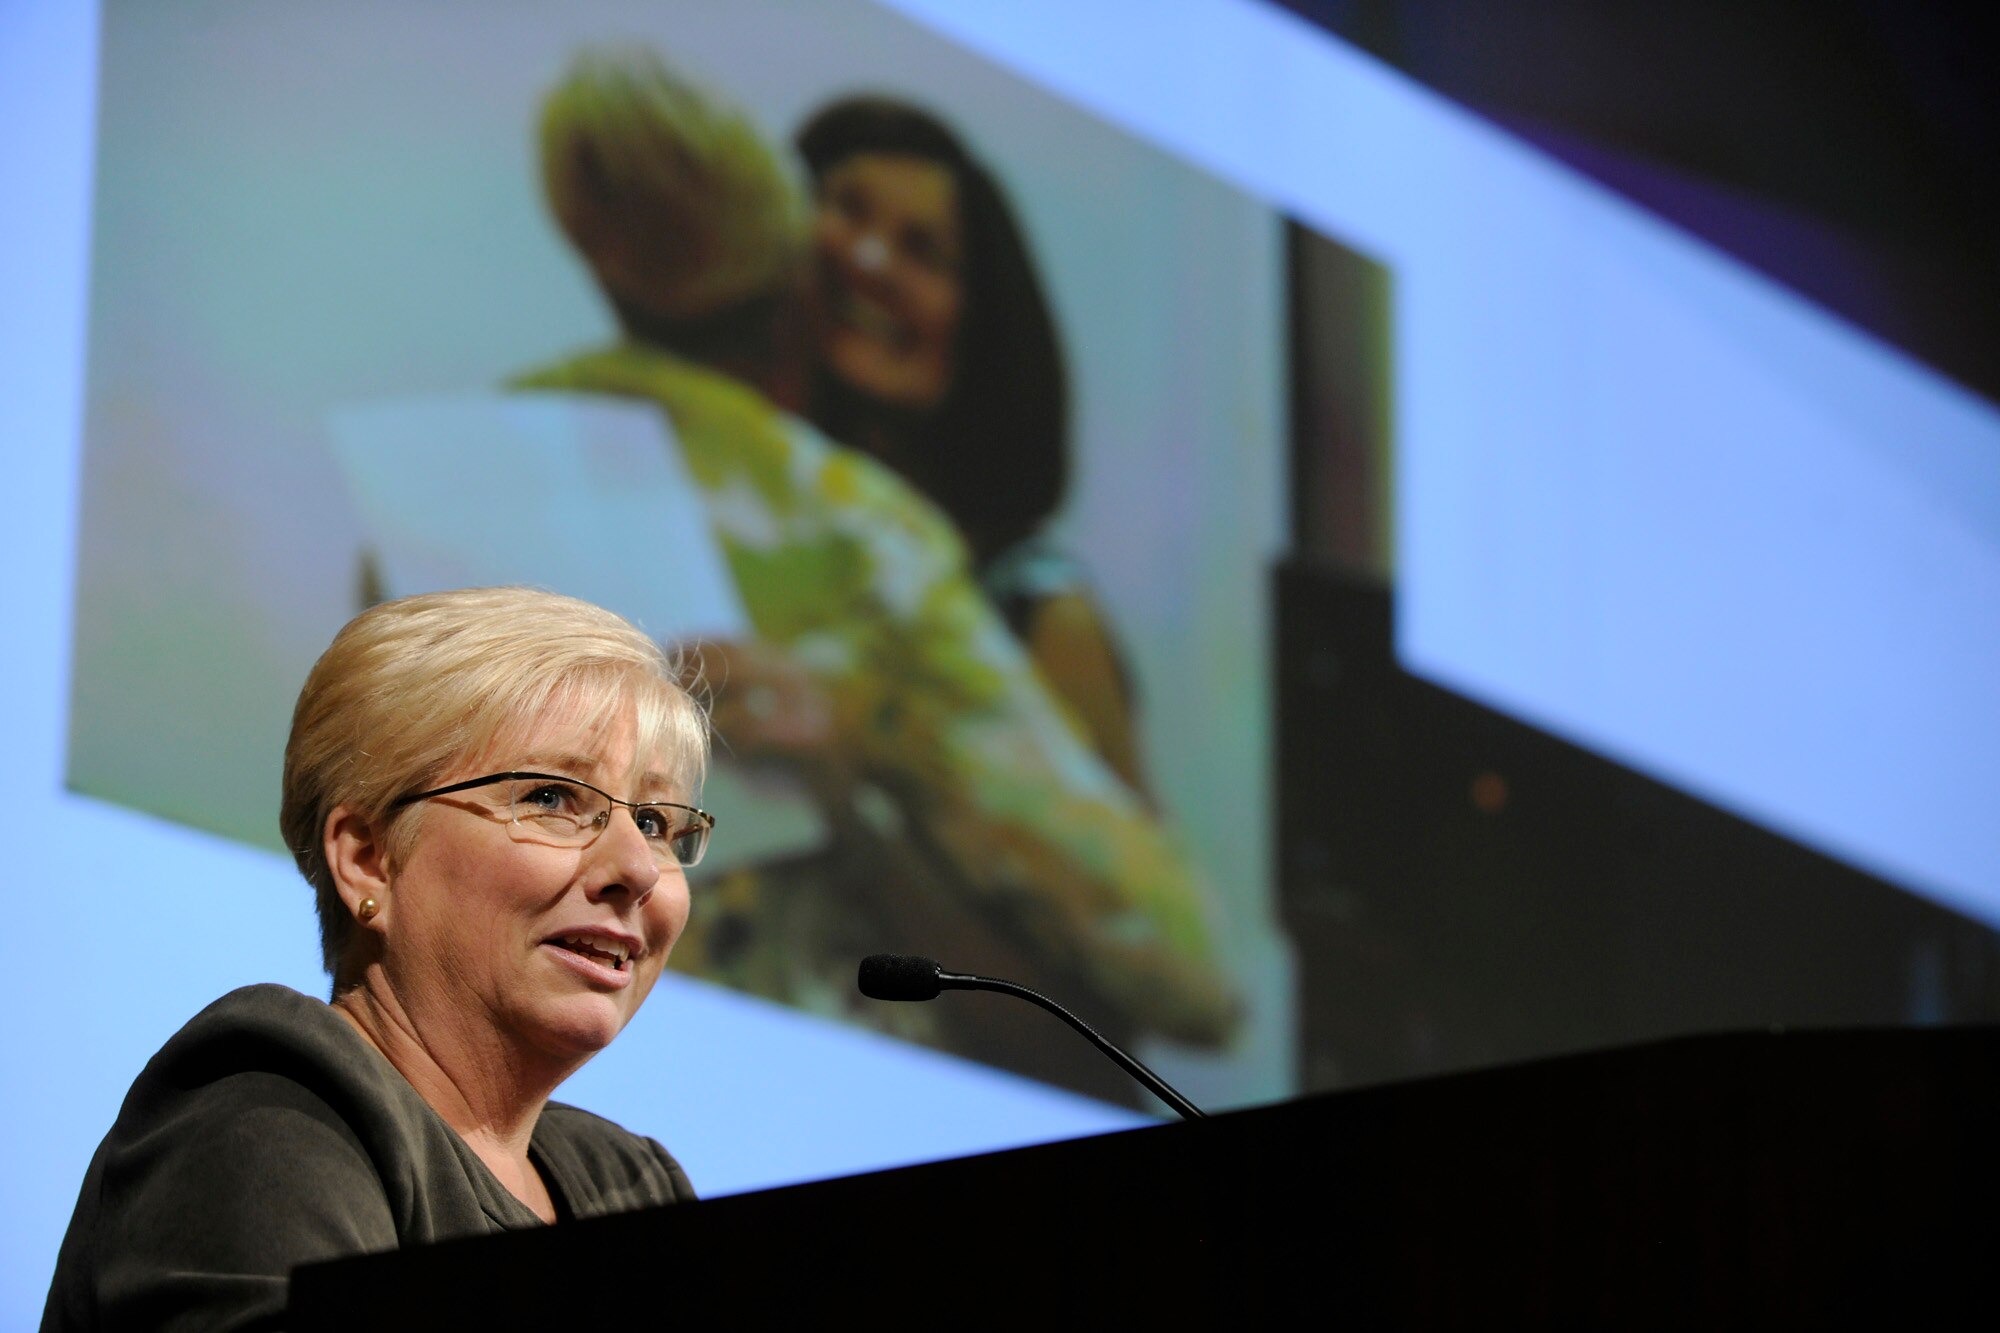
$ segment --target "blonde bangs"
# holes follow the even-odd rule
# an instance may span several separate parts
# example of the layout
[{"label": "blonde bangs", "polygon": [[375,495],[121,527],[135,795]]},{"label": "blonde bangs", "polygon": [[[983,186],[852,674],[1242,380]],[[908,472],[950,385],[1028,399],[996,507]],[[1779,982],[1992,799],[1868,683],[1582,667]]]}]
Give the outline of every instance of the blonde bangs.
[{"label": "blonde bangs", "polygon": [[585,752],[605,749],[614,738],[632,735],[634,758],[623,783],[634,794],[648,773],[664,779],[676,800],[697,804],[706,771],[708,735],[705,711],[674,679],[624,666],[596,664],[571,670],[526,701],[518,714],[497,724],[460,755],[480,755],[503,767],[526,743],[527,733],[555,719],[574,731]]}]

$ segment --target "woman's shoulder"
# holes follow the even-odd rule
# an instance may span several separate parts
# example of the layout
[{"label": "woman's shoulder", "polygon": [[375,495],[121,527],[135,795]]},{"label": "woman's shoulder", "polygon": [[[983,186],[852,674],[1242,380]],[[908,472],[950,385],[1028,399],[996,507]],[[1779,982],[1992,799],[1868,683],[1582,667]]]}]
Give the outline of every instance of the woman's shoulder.
[{"label": "woman's shoulder", "polygon": [[1032,640],[1041,611],[1056,602],[1096,611],[1087,569],[1076,556],[1045,534],[1035,534],[998,553],[984,564],[978,574],[980,586],[1014,634],[1026,643]]},{"label": "woman's shoulder", "polygon": [[133,1099],[153,1094],[195,1104],[234,1105],[249,1088],[287,1084],[338,1107],[346,1119],[368,1110],[397,1119],[415,1114],[415,1092],[329,1004],[281,985],[259,984],[232,991],[201,1010],[158,1051],[133,1086]]},{"label": "woman's shoulder", "polygon": [[783,412],[755,388],[723,372],[645,343],[624,341],[590,350],[511,378],[506,387],[515,390],[551,390],[629,398],[652,403],[664,409],[673,426],[684,459],[697,483],[712,489],[743,477],[761,491],[781,485],[788,464]]},{"label": "woman's shoulder", "polygon": [[397,1245],[403,1230],[355,1107],[369,1101],[361,1079],[341,1073],[351,1065],[327,1006],[281,987],[260,986],[233,992],[203,1010],[168,1041],[140,1073],[89,1167],[52,1281],[46,1327],[147,1326],[218,1326],[283,1309],[287,1276],[296,1264]]},{"label": "woman's shoulder", "polygon": [[1045,599],[1066,593],[1089,594],[1089,581],[1085,566],[1074,554],[1046,534],[1037,534],[1006,548],[987,561],[981,572],[980,582],[996,600],[1014,598]]},{"label": "woman's shoulder", "polygon": [[184,1142],[192,1152],[205,1142],[256,1139],[264,1155],[304,1151],[307,1145],[367,1163],[377,1158],[385,1127],[413,1118],[415,1093],[328,1004],[282,986],[265,984],[235,990],[205,1007],[164,1044],[135,1080],[105,1146],[107,1150],[132,1152]]},{"label": "woman's shoulder", "polygon": [[831,438],[804,417],[787,415],[784,419],[796,487],[827,515],[844,515],[857,532],[879,537],[892,532],[924,543],[953,566],[970,563],[963,540],[952,520],[930,499],[892,467],[854,447]]},{"label": "woman's shoulder", "polygon": [[[467,1163],[468,1151],[394,1067],[327,1003],[278,985],[257,985],[230,992],[201,1011],[165,1044],[136,1079],[99,1153],[109,1180],[151,1189],[207,1191],[254,1192],[257,1178],[270,1177],[278,1193],[327,1191],[341,1198],[340,1208],[366,1219],[377,1243],[406,1243],[480,1230],[504,1202]],[[239,1144],[240,1158],[212,1182],[203,1180],[221,1143]]]},{"label": "woman's shoulder", "polygon": [[265,983],[247,986],[227,993],[201,1010],[162,1048],[161,1056],[172,1058],[221,1045],[242,1043],[251,1049],[264,1047],[318,1050],[338,1061],[357,1053],[358,1035],[325,1003],[283,985]]},{"label": "woman's shoulder", "polygon": [[608,394],[653,401],[665,408],[692,476],[709,492],[733,491],[730,503],[743,503],[746,491],[757,498],[759,514],[738,517],[740,526],[752,532],[789,519],[794,526],[813,532],[846,526],[855,534],[877,536],[890,531],[940,547],[949,563],[965,559],[954,525],[898,473],[859,451],[830,439],[803,418],[781,409],[759,390],[718,370],[692,362],[665,350],[629,341],[600,348],[511,379],[509,388]]},{"label": "woman's shoulder", "polygon": [[540,1166],[555,1177],[569,1210],[577,1217],[595,1216],[634,1209],[695,1200],[696,1194],[680,1163],[656,1140],[632,1132],[601,1116],[561,1102],[548,1103],[535,1129],[533,1145]]}]

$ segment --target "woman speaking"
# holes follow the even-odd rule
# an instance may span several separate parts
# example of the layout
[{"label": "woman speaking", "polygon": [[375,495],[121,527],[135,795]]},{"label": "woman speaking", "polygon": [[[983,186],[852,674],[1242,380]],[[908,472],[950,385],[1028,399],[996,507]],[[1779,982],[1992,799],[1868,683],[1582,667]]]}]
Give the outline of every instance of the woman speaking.
[{"label": "woman speaking", "polygon": [[58,1260],[44,1329],[275,1327],[296,1264],[693,1198],[686,1176],[660,1144],[550,1098],[561,1083],[622,1031],[649,993],[689,916],[685,869],[699,861],[714,820],[692,804],[706,763],[707,723],[656,644],[623,620],[590,604],[527,589],[501,588],[431,594],[378,605],[346,626],[312,670],[298,701],[284,765],[282,830],[317,898],[324,960],[334,982],[330,1005],[271,984],[233,991],[196,1016],[146,1065],[92,1162]]}]

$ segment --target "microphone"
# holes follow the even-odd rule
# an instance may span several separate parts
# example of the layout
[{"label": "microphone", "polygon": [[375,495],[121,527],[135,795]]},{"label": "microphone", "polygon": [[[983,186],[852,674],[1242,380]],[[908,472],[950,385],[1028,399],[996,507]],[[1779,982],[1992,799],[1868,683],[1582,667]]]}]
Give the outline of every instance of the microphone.
[{"label": "microphone", "polygon": [[1063,1006],[1034,990],[1007,980],[946,972],[936,960],[917,956],[880,954],[862,959],[856,981],[860,992],[869,998],[890,1001],[925,1001],[935,998],[944,990],[985,990],[1025,999],[1053,1013],[1074,1028],[1184,1119],[1203,1118],[1206,1114],[1139,1061],[1123,1051]]},{"label": "microphone", "polygon": [[861,961],[857,980],[858,988],[863,995],[873,999],[893,1001],[922,1001],[934,998],[944,989],[944,975],[937,961],[921,957],[898,955],[872,955]]}]

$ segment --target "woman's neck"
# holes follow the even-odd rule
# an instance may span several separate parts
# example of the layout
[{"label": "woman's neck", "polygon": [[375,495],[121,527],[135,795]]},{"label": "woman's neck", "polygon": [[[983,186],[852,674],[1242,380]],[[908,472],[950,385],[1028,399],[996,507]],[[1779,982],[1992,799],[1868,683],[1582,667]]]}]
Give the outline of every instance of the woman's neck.
[{"label": "woman's neck", "polygon": [[936,416],[935,412],[917,411],[889,405],[860,393],[823,371],[814,390],[812,416],[816,425],[840,443],[859,450],[907,475],[920,460],[917,453]]},{"label": "woman's neck", "polygon": [[463,1039],[442,1024],[417,1022],[374,967],[361,982],[338,994],[331,1007],[377,1049],[513,1195],[547,1221],[554,1221],[553,1201],[530,1156],[532,1134],[549,1097],[574,1068],[556,1069],[551,1062],[523,1055],[497,1036],[485,1041]]}]

